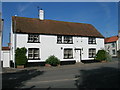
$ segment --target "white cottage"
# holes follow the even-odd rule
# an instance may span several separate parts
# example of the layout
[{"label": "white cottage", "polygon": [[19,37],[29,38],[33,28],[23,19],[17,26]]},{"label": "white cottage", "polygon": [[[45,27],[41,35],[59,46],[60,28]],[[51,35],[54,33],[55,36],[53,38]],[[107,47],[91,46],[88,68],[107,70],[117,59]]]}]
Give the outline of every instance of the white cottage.
[{"label": "white cottage", "polygon": [[113,36],[111,37],[105,38],[105,48],[108,53],[113,57],[117,57],[117,52],[119,48],[119,41],[118,43],[119,37],[117,36]]},{"label": "white cottage", "polygon": [[12,19],[11,38],[11,59],[14,63],[15,57],[14,55],[15,51],[15,50],[18,46],[19,48],[23,47],[27,48],[27,54],[28,62],[45,62],[46,59],[51,55],[53,55],[60,59],[62,61],[73,61],[80,62],[83,60],[92,60],[97,52],[99,50],[104,48],[104,38],[101,34],[95,27],[90,24],[80,23],[68,22],[52,20],[48,20],[44,19],[44,11],[42,10],[40,10],[40,18],[33,18],[19,17],[13,16]]}]

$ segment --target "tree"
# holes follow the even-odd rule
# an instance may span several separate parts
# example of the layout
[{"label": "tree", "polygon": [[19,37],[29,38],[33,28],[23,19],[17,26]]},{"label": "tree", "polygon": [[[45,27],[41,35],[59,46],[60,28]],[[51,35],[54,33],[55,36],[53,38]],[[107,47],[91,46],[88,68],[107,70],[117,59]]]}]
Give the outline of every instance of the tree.
[{"label": "tree", "polygon": [[15,57],[16,65],[25,65],[27,62],[27,57],[26,56],[27,50],[24,46],[23,48],[17,48],[15,51]]}]

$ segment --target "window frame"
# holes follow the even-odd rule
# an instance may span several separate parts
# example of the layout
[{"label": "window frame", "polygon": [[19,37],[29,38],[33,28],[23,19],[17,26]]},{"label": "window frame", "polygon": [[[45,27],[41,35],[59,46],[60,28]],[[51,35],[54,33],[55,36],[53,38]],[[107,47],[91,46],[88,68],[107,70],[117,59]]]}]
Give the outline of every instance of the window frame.
[{"label": "window frame", "polygon": [[116,44],[115,46],[115,42],[112,43],[112,48],[115,48]]},{"label": "window frame", "polygon": [[[39,39],[40,40],[39,34],[28,34],[28,43],[40,43]],[[31,40],[30,41],[30,39],[31,39]],[[35,41],[36,40],[38,41]]]},{"label": "window frame", "polygon": [[96,44],[96,37],[88,37],[88,44]]},{"label": "window frame", "polygon": [[[64,36],[63,40],[64,44],[73,44],[73,36]],[[71,42],[70,43],[70,41],[71,41]]]},{"label": "window frame", "polygon": [[[64,48],[64,50],[63,55],[64,55],[63,59],[73,59],[73,49],[71,48]],[[66,54],[65,52],[66,49]],[[70,50],[72,51],[69,51]]]},{"label": "window frame", "polygon": [[[95,58],[96,52],[96,48],[89,48],[88,52],[89,58]],[[90,50],[91,50],[91,51],[90,52]],[[91,55],[90,56],[90,54],[91,54]]]},{"label": "window frame", "polygon": [[[28,48],[28,60],[40,60],[40,49],[38,48]],[[39,55],[38,56],[37,59],[35,55]],[[32,52],[30,54],[30,49]],[[37,49],[37,54],[36,53],[35,49],[36,51]],[[32,57],[29,56],[32,55]]]},{"label": "window frame", "polygon": [[62,43],[62,37],[63,36],[59,35],[57,37],[57,43],[60,44]]},{"label": "window frame", "polygon": [[112,49],[112,55],[116,55],[116,50],[114,49]]}]

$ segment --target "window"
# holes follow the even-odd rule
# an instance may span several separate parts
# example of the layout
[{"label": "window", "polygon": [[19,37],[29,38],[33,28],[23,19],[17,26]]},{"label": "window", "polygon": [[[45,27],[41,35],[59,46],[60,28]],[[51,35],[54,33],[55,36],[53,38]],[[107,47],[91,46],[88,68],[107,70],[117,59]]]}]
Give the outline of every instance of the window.
[{"label": "window", "polygon": [[33,43],[35,43],[39,42],[39,35],[35,34],[29,34],[28,37],[28,42]]},{"label": "window", "polygon": [[28,51],[28,59],[39,59],[39,48],[29,48]]},{"label": "window", "polygon": [[73,50],[71,49],[64,49],[64,59],[72,59],[73,57]]},{"label": "window", "polygon": [[68,43],[69,44],[73,43],[73,39],[72,36],[64,36],[64,43]]},{"label": "window", "polygon": [[62,36],[57,36],[57,43],[62,43]]},{"label": "window", "polygon": [[115,55],[115,50],[112,50],[112,54]]},{"label": "window", "polygon": [[96,54],[96,49],[92,48],[90,48],[89,51],[89,58],[94,58]]},{"label": "window", "polygon": [[62,43],[67,44],[72,44],[73,42],[73,37],[71,36],[59,36],[61,35],[57,36],[57,42],[58,44]]},{"label": "window", "polygon": [[113,47],[115,47],[115,43],[113,41],[112,46]]},{"label": "window", "polygon": [[89,37],[88,40],[88,44],[96,44],[96,38],[92,37]]}]

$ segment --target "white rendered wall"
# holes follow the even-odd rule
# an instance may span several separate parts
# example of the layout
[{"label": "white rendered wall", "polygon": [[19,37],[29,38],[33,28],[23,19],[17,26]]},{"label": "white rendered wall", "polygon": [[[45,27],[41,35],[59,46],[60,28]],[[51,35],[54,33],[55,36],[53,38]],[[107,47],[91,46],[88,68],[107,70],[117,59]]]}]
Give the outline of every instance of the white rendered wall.
[{"label": "white rendered wall", "polygon": [[1,61],[3,61],[3,67],[10,67],[10,51],[8,50],[2,50],[1,55]]},{"label": "white rendered wall", "polygon": [[[46,60],[50,55],[54,55],[60,59],[62,61],[75,60],[75,50],[73,49],[78,48],[82,49],[83,47],[82,56],[82,60],[89,60],[94,58],[88,58],[89,56],[88,57],[88,52],[89,48],[96,48],[96,54],[99,49],[103,49],[104,47],[104,39],[102,38],[96,38],[96,40],[97,44],[93,45],[95,44],[88,44],[88,37],[78,37],[74,36],[73,39],[73,44],[57,44],[57,36],[53,35],[39,35],[40,39],[40,43],[27,43],[28,41],[28,34],[17,34],[16,37],[16,43],[17,47],[21,48],[22,47],[26,47],[28,51],[28,48],[39,48],[40,52],[40,60],[30,60],[27,62],[42,62]],[[73,50],[73,59],[63,59],[64,54],[63,50],[64,52],[64,48],[72,48]],[[13,54],[12,60],[14,60],[14,37],[13,33],[11,33],[12,39],[11,37],[12,41],[11,39],[13,49],[12,50],[12,56]],[[27,55],[28,57],[28,52]]]}]

